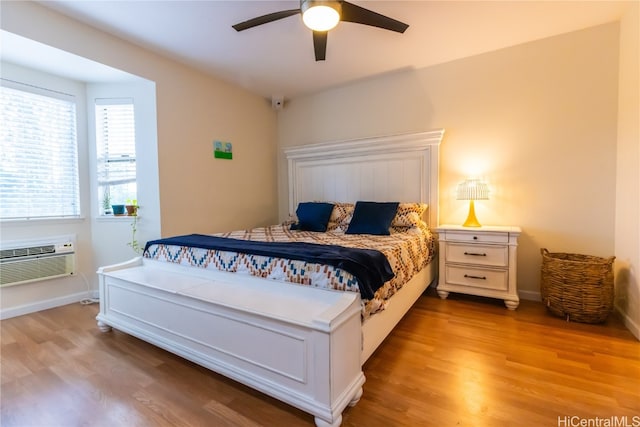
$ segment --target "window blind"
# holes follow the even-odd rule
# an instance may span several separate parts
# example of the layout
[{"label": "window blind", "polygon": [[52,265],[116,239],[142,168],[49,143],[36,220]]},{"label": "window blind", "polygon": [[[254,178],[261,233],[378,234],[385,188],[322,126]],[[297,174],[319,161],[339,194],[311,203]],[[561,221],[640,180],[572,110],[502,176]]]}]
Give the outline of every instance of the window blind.
[{"label": "window blind", "polygon": [[78,164],[76,128],[76,106],[74,97],[52,92],[52,96],[42,95],[43,89],[34,87],[39,93],[34,93],[25,85],[26,91],[18,84],[14,84],[9,87],[4,80],[0,90],[0,219],[21,219],[63,217],[76,217],[80,215]]},{"label": "window blind", "polygon": [[128,200],[136,199],[136,165],[134,105],[132,99],[96,99],[96,116],[97,169],[100,200],[101,205],[105,205],[105,194],[112,204],[123,204]]}]

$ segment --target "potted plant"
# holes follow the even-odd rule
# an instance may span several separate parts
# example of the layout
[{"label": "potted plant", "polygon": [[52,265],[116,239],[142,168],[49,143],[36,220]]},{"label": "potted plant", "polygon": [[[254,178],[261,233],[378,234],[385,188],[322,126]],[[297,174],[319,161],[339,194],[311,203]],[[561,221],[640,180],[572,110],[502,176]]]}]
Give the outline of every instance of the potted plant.
[{"label": "potted plant", "polygon": [[137,214],[138,207],[137,202],[137,200],[133,199],[135,200],[128,199],[126,202],[125,207],[129,216],[136,216]]},{"label": "potted plant", "polygon": [[102,205],[104,214],[109,215],[113,214],[113,211],[111,205],[111,201],[110,192],[108,187],[105,187],[103,195]]},{"label": "potted plant", "polygon": [[121,216],[125,215],[125,205],[119,204],[118,205],[114,204],[115,205],[112,205],[113,214],[116,216]]}]

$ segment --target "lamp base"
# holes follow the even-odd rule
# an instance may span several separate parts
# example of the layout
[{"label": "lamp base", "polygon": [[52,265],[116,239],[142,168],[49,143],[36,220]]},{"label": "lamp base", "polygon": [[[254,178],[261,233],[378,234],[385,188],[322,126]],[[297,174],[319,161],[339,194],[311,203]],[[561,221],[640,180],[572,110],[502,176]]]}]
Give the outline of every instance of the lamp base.
[{"label": "lamp base", "polygon": [[462,225],[462,226],[467,227],[481,227],[481,225],[478,221],[475,214],[474,200],[470,200],[469,211],[467,218],[465,221]]}]

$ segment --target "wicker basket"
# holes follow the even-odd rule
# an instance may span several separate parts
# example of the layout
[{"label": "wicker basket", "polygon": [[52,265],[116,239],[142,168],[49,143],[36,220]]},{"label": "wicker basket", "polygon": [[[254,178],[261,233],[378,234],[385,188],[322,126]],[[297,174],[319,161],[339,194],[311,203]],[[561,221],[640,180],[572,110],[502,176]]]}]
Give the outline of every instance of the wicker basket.
[{"label": "wicker basket", "polygon": [[545,248],[541,249],[542,254],[541,283],[541,293],[543,302],[552,313],[570,320],[587,323],[599,323],[604,322],[612,311],[614,294],[613,285],[613,272],[612,265],[615,257],[603,258],[586,255],[563,253],[551,253]]}]

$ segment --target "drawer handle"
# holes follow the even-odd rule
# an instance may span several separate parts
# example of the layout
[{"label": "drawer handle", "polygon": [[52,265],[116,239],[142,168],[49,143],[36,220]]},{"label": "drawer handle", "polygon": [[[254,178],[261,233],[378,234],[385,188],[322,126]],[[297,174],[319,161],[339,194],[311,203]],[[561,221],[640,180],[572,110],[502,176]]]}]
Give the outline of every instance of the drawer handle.
[{"label": "drawer handle", "polygon": [[488,279],[484,276],[480,276],[470,275],[465,274],[464,276],[465,278],[476,279],[482,280],[486,280]]},{"label": "drawer handle", "polygon": [[486,258],[487,254],[485,253],[476,253],[464,252],[464,255],[477,256],[485,256]]}]

